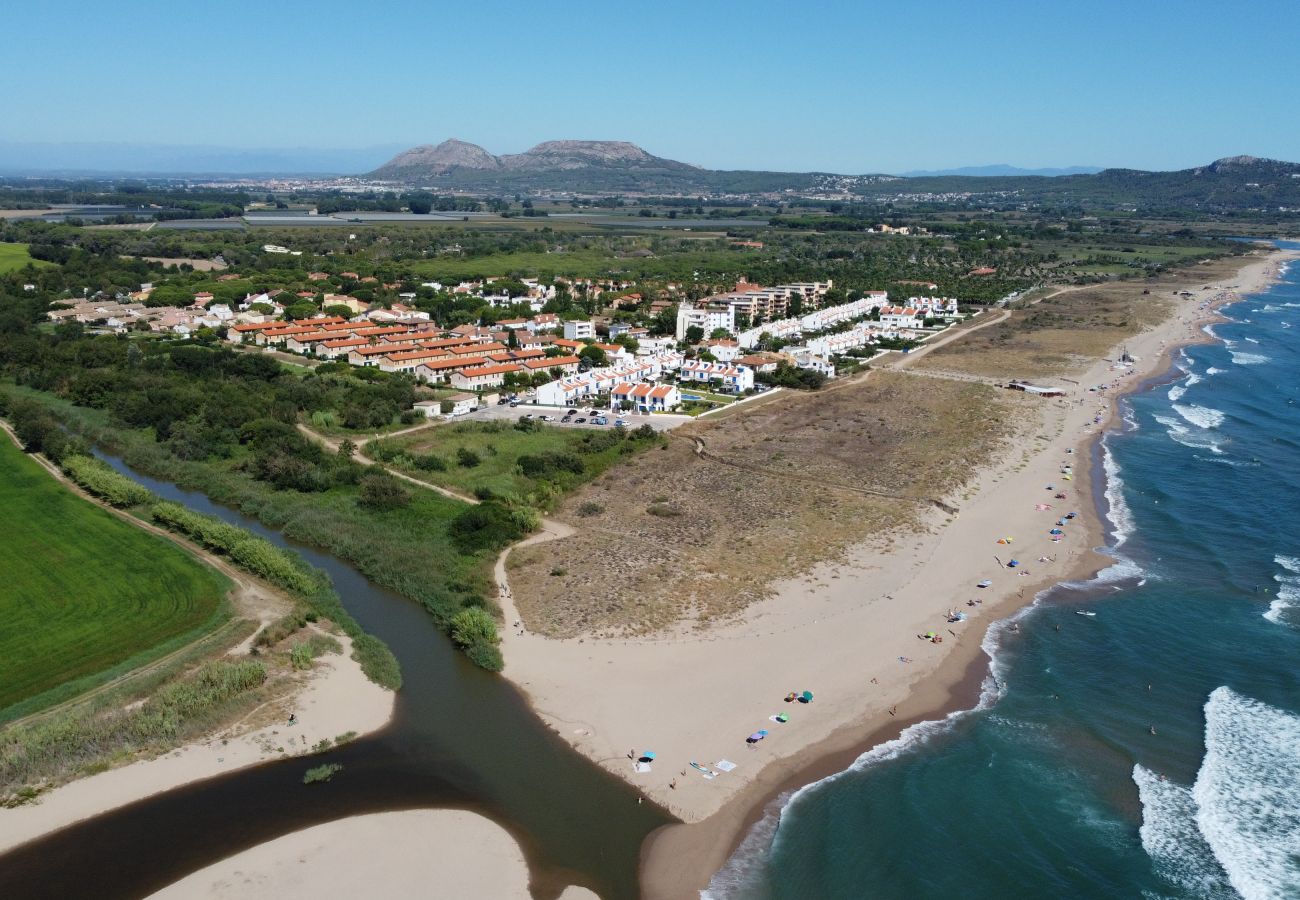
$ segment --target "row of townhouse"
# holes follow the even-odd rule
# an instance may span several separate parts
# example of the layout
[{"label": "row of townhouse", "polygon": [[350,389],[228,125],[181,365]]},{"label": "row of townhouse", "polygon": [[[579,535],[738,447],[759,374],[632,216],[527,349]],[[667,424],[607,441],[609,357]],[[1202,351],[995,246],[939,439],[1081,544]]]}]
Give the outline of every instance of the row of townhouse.
[{"label": "row of townhouse", "polygon": [[789,339],[805,333],[821,331],[844,322],[870,315],[874,309],[885,307],[888,302],[888,294],[884,291],[872,291],[857,300],[813,311],[796,318],[783,319],[756,326],[740,333],[736,338],[742,348],[748,349],[757,345],[764,332],[776,338]]},{"label": "row of townhouse", "polygon": [[683,356],[674,352],[638,358],[634,362],[617,366],[597,368],[584,373],[575,373],[548,383],[537,388],[536,399],[539,404],[551,406],[568,406],[585,398],[611,393],[615,386],[624,383],[653,382],[668,372],[678,370],[684,363]]},{"label": "row of townhouse", "polygon": [[703,385],[722,393],[740,394],[755,387],[755,372],[747,366],[719,362],[715,363],[691,360],[682,364],[678,376],[679,383],[694,383]]}]

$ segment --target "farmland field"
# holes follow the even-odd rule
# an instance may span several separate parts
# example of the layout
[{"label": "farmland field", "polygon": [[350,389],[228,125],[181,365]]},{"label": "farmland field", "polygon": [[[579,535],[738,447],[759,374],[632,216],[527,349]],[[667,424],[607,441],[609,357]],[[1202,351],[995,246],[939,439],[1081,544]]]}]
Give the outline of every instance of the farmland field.
[{"label": "farmland field", "polygon": [[25,710],[61,700],[115,674],[164,654],[201,634],[227,616],[224,596],[229,582],[169,542],[138,529],[69,491],[5,438],[0,441],[0,605],[0,719],[20,702]]},{"label": "farmland field", "polygon": [[31,262],[35,262],[37,266],[46,266],[51,264],[46,262],[32,259],[28,251],[28,245],[20,243],[0,243],[0,274],[11,272],[22,268]]}]

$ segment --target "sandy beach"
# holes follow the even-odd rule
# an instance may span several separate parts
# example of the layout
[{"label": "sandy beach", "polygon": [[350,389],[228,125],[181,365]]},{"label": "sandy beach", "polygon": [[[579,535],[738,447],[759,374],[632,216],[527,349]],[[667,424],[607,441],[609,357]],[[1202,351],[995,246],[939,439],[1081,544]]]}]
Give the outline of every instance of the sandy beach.
[{"label": "sandy beach", "polygon": [[[510,833],[478,814],[457,810],[410,810],[352,817],[305,829],[260,845],[204,868],[150,896],[156,900],[189,900],[195,898],[273,898],[280,900],[313,900],[324,897],[492,898],[496,900],[530,900],[529,875],[523,854]],[[559,900],[587,900],[596,896],[586,889],[571,886],[562,892]]]},{"label": "sandy beach", "polygon": [[[1043,398],[1022,407],[1030,417],[1016,448],[967,487],[955,517],[933,511],[929,529],[886,553],[871,544],[854,548],[847,561],[817,566],[803,576],[777,584],[774,596],[751,607],[740,621],[710,630],[642,640],[550,639],[506,628],[506,672],[526,693],[540,715],[571,745],[689,823],[667,828],[651,841],[645,859],[647,897],[693,896],[723,861],[770,796],[841,768],[865,749],[895,735],[908,724],[974,705],[988,666],[980,644],[989,625],[1031,602],[1039,591],[1057,582],[1087,578],[1110,562],[1092,549],[1105,544],[1102,521],[1091,497],[1091,442],[1109,425],[1116,397],[1167,366],[1171,350],[1202,339],[1215,305],[1266,287],[1281,255],[1250,259],[1237,274],[1205,283],[1190,269],[1183,280],[1193,296],[1175,298],[1172,313],[1162,324],[1123,342],[1134,363],[1120,366],[1117,349],[1072,379],[1062,399]],[[1057,543],[1048,532],[1066,512],[1076,512]],[[813,703],[783,702],[788,693],[813,691]],[[965,621],[950,623],[948,611],[965,613]],[[768,734],[756,744],[745,740],[762,729]],[[655,755],[649,766],[635,764],[648,751]],[[943,639],[937,644],[919,637],[929,631]],[[507,622],[517,618],[506,596]]]},{"label": "sandy beach", "polygon": [[[381,729],[391,718],[396,694],[369,681],[351,656],[351,639],[341,634],[342,654],[321,656],[302,690],[292,697],[271,702],[282,713],[285,723],[256,729],[242,727],[238,722],[201,742],[192,743],[158,758],[140,761],[72,782],[40,796],[37,802],[11,809],[0,809],[0,853],[59,828],[176,787],[269,760],[308,753],[312,746],[350,732],[360,735]],[[292,727],[286,724],[291,711],[298,719]],[[249,714],[264,712],[260,707]]]}]

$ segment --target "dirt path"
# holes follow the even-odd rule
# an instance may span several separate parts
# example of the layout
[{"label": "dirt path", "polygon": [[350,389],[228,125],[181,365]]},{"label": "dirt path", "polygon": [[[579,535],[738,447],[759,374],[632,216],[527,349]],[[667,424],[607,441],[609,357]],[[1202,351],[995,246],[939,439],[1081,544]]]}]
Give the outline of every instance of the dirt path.
[{"label": "dirt path", "polygon": [[[39,453],[28,455],[71,492],[100,507],[121,520],[167,540],[228,578],[233,586],[228,596],[235,614],[230,621],[156,660],[134,669],[63,702],[7,723],[6,727],[35,721],[89,700],[103,693],[158,669],[208,642],[219,643],[221,638],[233,633],[246,621],[256,622],[259,629],[289,612],[293,607],[293,601],[277,589],[249,575],[218,556],[168,530],[136,518],[85,492],[52,463]],[[0,429],[21,449],[21,443],[7,422],[0,421]]]},{"label": "dirt path", "polygon": [[[377,468],[396,478],[423,488],[431,490],[453,499],[473,505],[481,502],[475,497],[419,479],[401,472],[365,456],[359,446],[352,457],[359,463]],[[333,440],[315,431],[302,422],[297,427],[306,437],[337,453],[341,441]],[[421,425],[392,433],[381,437],[394,437],[433,427],[433,425]]]}]

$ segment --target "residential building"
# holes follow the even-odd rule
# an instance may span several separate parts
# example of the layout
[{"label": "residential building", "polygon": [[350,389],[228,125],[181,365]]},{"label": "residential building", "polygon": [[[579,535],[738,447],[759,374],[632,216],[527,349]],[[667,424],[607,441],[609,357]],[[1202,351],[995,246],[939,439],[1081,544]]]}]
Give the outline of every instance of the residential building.
[{"label": "residential building", "polygon": [[452,374],[450,381],[453,386],[462,390],[474,390],[490,387],[498,387],[502,385],[506,374],[521,371],[522,367],[517,364],[489,364],[464,369]]},{"label": "residential building", "polygon": [[680,383],[699,383],[724,393],[741,393],[754,387],[754,371],[748,367],[717,363],[687,361],[681,365],[678,375]]},{"label": "residential building", "polygon": [[565,321],[563,327],[564,338],[571,341],[577,341],[594,339],[596,336],[594,324],[591,320],[584,320],[580,321]]},{"label": "residential building", "polygon": [[704,307],[697,307],[689,303],[682,303],[678,309],[676,335],[678,341],[685,340],[688,330],[694,326],[701,329],[706,338],[718,329],[723,329],[730,333],[735,332],[735,308],[729,305],[719,309]]}]

